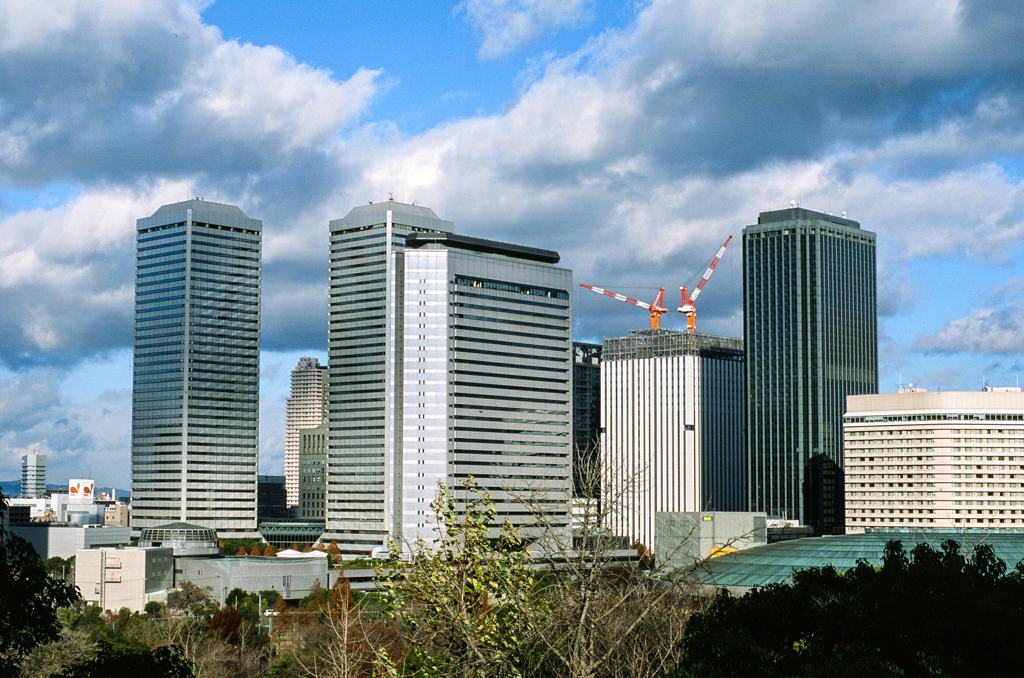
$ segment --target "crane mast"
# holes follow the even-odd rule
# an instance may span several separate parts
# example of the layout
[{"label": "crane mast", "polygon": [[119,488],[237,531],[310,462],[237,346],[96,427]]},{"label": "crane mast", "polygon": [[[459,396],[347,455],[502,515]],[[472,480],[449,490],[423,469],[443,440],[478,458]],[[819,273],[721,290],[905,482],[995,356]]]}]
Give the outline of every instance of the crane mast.
[{"label": "crane mast", "polygon": [[677,312],[686,314],[687,320],[687,331],[691,333],[695,332],[695,323],[696,311],[694,303],[724,254],[727,247],[733,236],[729,235],[727,239],[711,262],[694,290],[692,297],[687,291],[685,286],[680,287],[681,293],[681,305],[677,310]]}]

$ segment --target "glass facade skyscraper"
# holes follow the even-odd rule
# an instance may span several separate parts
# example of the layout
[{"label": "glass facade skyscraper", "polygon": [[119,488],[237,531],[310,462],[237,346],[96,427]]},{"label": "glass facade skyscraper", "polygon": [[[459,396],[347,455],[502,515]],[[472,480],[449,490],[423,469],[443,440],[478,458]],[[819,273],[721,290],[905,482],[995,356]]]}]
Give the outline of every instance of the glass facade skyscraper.
[{"label": "glass facade skyscraper", "polygon": [[196,199],[161,207],[152,217],[138,219],[133,386],[132,443],[132,528],[153,527],[180,520],[213,528],[224,534],[251,533],[256,529],[257,497],[260,311],[262,221],[248,218],[239,208]]},{"label": "glass facade skyscraper", "polygon": [[824,535],[844,532],[843,419],[846,395],[878,392],[876,265],[875,234],[861,229],[856,221],[797,208],[760,213],[757,225],[748,226],[743,233],[744,259],[744,330],[746,350],[747,426],[750,510],[767,512],[769,516],[801,520]]},{"label": "glass facade skyscraper", "polygon": [[402,322],[405,239],[414,232],[453,232],[454,223],[440,219],[430,208],[390,201],[353,208],[344,218],[330,222],[330,271],[328,345],[328,464],[326,476],[326,528],[346,551],[365,554],[388,543],[393,522],[392,503],[396,457],[396,428],[400,432],[401,418]]},{"label": "glass facade skyscraper", "polygon": [[598,479],[589,477],[597,471],[595,455],[599,452],[600,438],[600,399],[601,345],[578,342],[573,342],[573,449],[574,495],[578,497],[588,496],[594,493],[599,483]]},{"label": "glass facade skyscraper", "polygon": [[367,554],[393,540],[409,543],[435,537],[431,505],[441,480],[462,500],[461,481],[471,474],[495,498],[498,517],[525,528],[534,518],[510,493],[521,490],[551,504],[554,523],[568,527],[571,455],[571,271],[555,267],[558,253],[454,235],[452,222],[441,220],[428,208],[389,201],[353,209],[345,218],[331,222],[328,432],[326,531],[346,553]]}]

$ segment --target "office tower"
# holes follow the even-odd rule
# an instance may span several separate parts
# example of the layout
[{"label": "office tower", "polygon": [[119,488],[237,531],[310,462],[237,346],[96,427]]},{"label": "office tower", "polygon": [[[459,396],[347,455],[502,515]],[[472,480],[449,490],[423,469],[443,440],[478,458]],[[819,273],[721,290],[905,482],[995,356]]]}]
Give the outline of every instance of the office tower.
[{"label": "office tower", "polygon": [[286,485],[285,476],[269,475],[259,475],[257,481],[257,521],[259,525],[270,522],[277,522],[289,520],[290,515],[286,501]]},{"label": "office tower", "polygon": [[631,331],[627,337],[604,338],[601,368],[601,447],[602,501],[609,516],[611,533],[653,548],[655,514],[659,512],[743,511],[747,502],[745,438],[744,355],[742,339],[681,331],[644,329]]},{"label": "office tower", "polygon": [[299,466],[300,444],[299,433],[301,429],[315,428],[326,421],[327,395],[327,366],[321,366],[316,358],[302,357],[291,374],[291,397],[286,400],[285,461],[285,472],[288,507],[297,507],[299,503]]},{"label": "office tower", "polygon": [[22,468],[20,492],[20,496],[24,498],[42,498],[46,496],[46,470],[47,456],[33,452],[22,456]]},{"label": "office tower", "polygon": [[744,229],[744,326],[747,368],[747,422],[750,510],[766,512],[769,516],[801,520],[822,535],[843,532],[843,416],[846,395],[878,392],[875,234],[862,230],[857,222],[800,208],[761,213],[757,224]]},{"label": "office tower", "polygon": [[326,501],[327,425],[323,424],[315,428],[300,431],[300,458],[299,462],[300,478],[298,517],[300,521],[324,523]]},{"label": "office tower", "polygon": [[257,497],[261,246],[262,221],[248,218],[239,208],[195,199],[162,207],[151,217],[138,219],[133,388],[132,451],[132,527],[154,527],[177,521],[199,524],[226,534],[252,534],[256,529]]},{"label": "office tower", "polygon": [[900,389],[896,394],[848,395],[844,425],[846,474],[846,531],[869,528],[952,529],[1021,529],[1024,525],[1024,452],[1024,395],[1018,387],[987,387],[981,392],[928,392],[920,388]]},{"label": "office tower", "polygon": [[594,495],[599,488],[595,455],[599,449],[600,437],[600,383],[601,345],[578,342],[573,342],[573,456],[574,496],[580,497]]},{"label": "office tower", "polygon": [[345,551],[365,554],[393,539],[412,543],[418,536],[434,539],[429,508],[441,480],[461,496],[461,480],[471,474],[495,496],[499,521],[507,517],[518,525],[530,522],[527,510],[508,495],[509,484],[553,502],[554,523],[567,522],[571,435],[571,271],[556,268],[557,253],[453,235],[453,225],[426,208],[391,201],[353,209],[344,219],[331,222],[331,296],[329,342],[329,419],[326,529]]}]

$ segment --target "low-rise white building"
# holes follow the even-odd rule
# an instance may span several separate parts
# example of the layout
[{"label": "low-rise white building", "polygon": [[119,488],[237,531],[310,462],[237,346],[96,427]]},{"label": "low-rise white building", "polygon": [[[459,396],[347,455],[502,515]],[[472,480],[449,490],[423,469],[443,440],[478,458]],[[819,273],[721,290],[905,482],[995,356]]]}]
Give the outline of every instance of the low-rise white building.
[{"label": "low-rise white building", "polygon": [[97,605],[104,610],[118,610],[125,606],[133,611],[142,611],[147,603],[153,600],[164,601],[168,589],[173,588],[174,568],[173,550],[168,547],[153,548],[130,547],[120,548],[79,549],[76,553],[75,583],[87,603]]},{"label": "low-rise white building", "polygon": [[67,523],[33,523],[11,526],[11,532],[27,540],[35,549],[41,558],[60,557],[66,559],[74,556],[79,549],[90,549],[102,547],[114,547],[126,545],[130,542],[130,532],[128,527],[107,527],[100,525],[90,525],[86,526]]},{"label": "low-rise white building", "polygon": [[987,388],[980,392],[928,392],[922,389],[901,389],[897,393],[848,396],[844,427],[844,464],[846,495],[846,524],[848,532],[872,528],[1024,528],[1024,395],[1019,388]]}]

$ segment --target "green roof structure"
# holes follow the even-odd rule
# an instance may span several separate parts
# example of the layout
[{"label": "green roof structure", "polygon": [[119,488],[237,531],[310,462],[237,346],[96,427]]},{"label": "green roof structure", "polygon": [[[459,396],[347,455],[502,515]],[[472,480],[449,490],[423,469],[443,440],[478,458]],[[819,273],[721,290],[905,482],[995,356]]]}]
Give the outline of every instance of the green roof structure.
[{"label": "green roof structure", "polygon": [[841,572],[855,567],[860,559],[874,566],[881,566],[886,544],[894,539],[900,541],[908,553],[918,544],[927,543],[938,550],[943,542],[950,539],[957,541],[967,554],[978,545],[987,544],[993,548],[994,554],[1011,568],[1024,558],[1024,530],[1001,529],[997,531],[988,530],[876,530],[863,533],[799,539],[758,546],[728,553],[708,560],[695,574],[696,580],[708,585],[733,589],[743,589],[779,583],[792,583],[792,575],[794,571],[831,565]]}]

